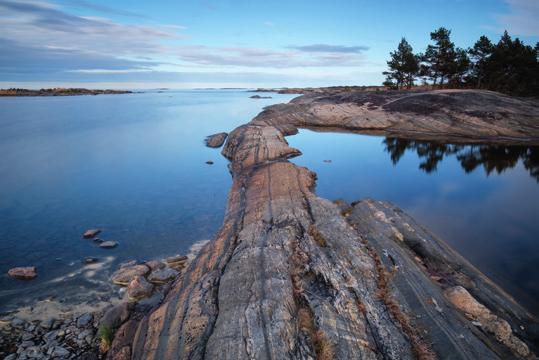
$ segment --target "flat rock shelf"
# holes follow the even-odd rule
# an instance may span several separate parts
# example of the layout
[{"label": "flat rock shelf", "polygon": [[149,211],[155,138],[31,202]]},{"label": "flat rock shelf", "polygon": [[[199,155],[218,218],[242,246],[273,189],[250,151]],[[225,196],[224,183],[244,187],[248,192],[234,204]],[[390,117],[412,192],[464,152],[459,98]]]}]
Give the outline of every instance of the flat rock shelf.
[{"label": "flat rock shelf", "polygon": [[307,169],[287,161],[301,152],[289,146],[285,138],[303,128],[323,127],[329,130],[367,132],[410,138],[537,145],[539,141],[539,106],[537,100],[518,99],[487,91],[449,91],[319,93],[302,96],[287,104],[270,106],[250,122],[232,130],[221,153],[229,159],[233,181],[223,225],[214,240],[205,245],[180,278],[176,280],[162,303],[145,315],[126,321],[116,333],[108,358],[157,359],[446,359],[483,359],[534,358],[537,353],[538,324],[536,319],[446,244],[392,204],[367,199],[351,204],[330,202],[317,196],[314,191],[316,175]]}]

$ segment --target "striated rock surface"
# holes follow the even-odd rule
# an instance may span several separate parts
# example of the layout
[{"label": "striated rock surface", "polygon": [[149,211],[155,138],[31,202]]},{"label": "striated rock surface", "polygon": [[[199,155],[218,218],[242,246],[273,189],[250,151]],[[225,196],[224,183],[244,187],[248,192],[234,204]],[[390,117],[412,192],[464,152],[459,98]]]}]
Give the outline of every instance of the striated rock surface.
[{"label": "striated rock surface", "polygon": [[[420,136],[431,139],[457,136],[462,141],[534,142],[539,138],[538,109],[536,100],[522,100],[484,91],[398,92],[318,94],[303,96],[288,104],[269,107],[249,123],[233,130],[222,152],[229,160],[233,181],[223,225],[214,240],[205,245],[172,286],[162,304],[141,319],[130,321],[129,329],[117,332],[109,356],[136,359],[409,359],[416,358],[488,359],[531,358],[537,351],[537,320],[445,244],[391,204],[365,200],[350,206],[341,201],[338,205],[317,197],[314,192],[315,174],[286,160],[301,153],[288,146],[284,136],[296,133],[299,127],[320,127],[350,131],[375,130],[387,133]],[[461,286],[477,303],[466,301],[482,311],[472,313],[451,295]],[[497,324],[491,328],[486,325],[485,316]],[[474,325],[483,320],[485,327]]]}]

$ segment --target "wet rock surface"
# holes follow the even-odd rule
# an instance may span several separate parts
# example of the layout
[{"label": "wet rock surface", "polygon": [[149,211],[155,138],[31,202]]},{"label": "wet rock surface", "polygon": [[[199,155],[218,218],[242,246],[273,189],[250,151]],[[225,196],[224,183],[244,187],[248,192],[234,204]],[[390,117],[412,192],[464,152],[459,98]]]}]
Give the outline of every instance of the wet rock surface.
[{"label": "wet rock surface", "polygon": [[297,98],[288,104],[270,106],[249,123],[239,127],[230,134],[222,152],[229,160],[233,181],[223,225],[213,241],[205,245],[172,286],[162,304],[135,322],[137,337],[117,336],[109,356],[120,353],[133,359],[218,358],[222,359],[319,358],[351,359],[516,358],[526,356],[523,347],[508,345],[508,331],[498,334],[478,328],[443,292],[450,287],[461,286],[494,315],[508,324],[514,337],[528,348],[531,354],[537,351],[531,330],[538,325],[533,317],[444,243],[390,204],[364,201],[349,205],[341,201],[338,206],[314,194],[315,174],[286,160],[301,153],[288,146],[284,136],[296,133],[300,127],[347,131],[375,131],[386,134],[414,135],[431,139],[457,138],[461,141],[536,142],[539,134],[537,101],[517,99],[485,91],[436,91],[432,92],[318,93]]}]

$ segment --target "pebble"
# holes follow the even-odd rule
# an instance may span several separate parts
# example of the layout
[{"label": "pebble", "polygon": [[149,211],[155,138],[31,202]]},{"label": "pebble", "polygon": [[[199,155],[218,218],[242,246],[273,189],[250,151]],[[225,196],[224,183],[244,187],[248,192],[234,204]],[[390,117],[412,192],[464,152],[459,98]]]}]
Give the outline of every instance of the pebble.
[{"label": "pebble", "polygon": [[81,315],[77,320],[76,325],[77,323],[77,327],[82,328],[80,327],[85,327],[92,322],[93,318],[93,315],[88,313]]},{"label": "pebble", "polygon": [[66,349],[62,347],[58,346],[56,346],[52,352],[51,355],[54,357],[65,357],[70,355],[70,352]]}]

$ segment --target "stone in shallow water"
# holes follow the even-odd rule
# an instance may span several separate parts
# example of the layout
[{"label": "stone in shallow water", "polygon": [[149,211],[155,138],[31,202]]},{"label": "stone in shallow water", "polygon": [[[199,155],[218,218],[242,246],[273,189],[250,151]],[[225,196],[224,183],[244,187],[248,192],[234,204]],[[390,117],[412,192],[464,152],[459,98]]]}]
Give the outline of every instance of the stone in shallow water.
[{"label": "stone in shallow water", "polygon": [[87,229],[83,234],[83,238],[93,238],[97,236],[101,231],[100,229]]},{"label": "stone in shallow water", "polygon": [[148,276],[148,280],[153,283],[158,284],[163,284],[174,279],[179,273],[178,271],[171,268],[165,268],[163,269],[155,270]]},{"label": "stone in shallow water", "polygon": [[94,257],[87,257],[84,259],[84,263],[87,264],[91,264],[96,263],[98,262],[98,258]]},{"label": "stone in shallow water", "polygon": [[206,142],[206,146],[214,148],[218,148],[222,146],[228,135],[226,132],[221,132],[223,133],[219,133],[208,136],[205,141]]},{"label": "stone in shallow water", "polygon": [[111,278],[113,283],[119,285],[127,286],[135,277],[140,276],[144,276],[149,273],[150,270],[148,266],[142,264],[138,265],[130,266],[121,268],[114,273]]},{"label": "stone in shallow water", "polygon": [[8,275],[13,278],[23,280],[29,280],[34,278],[37,276],[37,272],[36,267],[15,267],[17,268],[13,268],[8,271]]},{"label": "stone in shallow water", "polygon": [[115,247],[119,244],[115,241],[104,241],[98,246],[101,248],[110,249]]},{"label": "stone in shallow water", "polygon": [[136,276],[129,284],[127,291],[129,298],[137,300],[140,299],[145,298],[150,296],[153,290],[153,285],[146,280],[143,276]]}]

